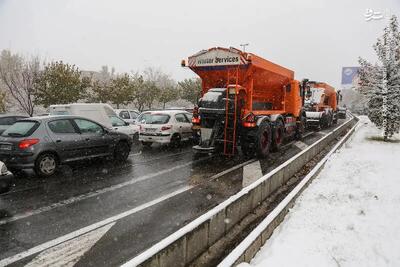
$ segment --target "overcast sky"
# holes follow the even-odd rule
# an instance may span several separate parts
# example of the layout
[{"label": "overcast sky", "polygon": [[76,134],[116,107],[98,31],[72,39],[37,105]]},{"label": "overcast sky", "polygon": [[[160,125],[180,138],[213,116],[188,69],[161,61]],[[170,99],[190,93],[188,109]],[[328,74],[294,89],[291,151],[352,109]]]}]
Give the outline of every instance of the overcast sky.
[{"label": "overcast sky", "polygon": [[385,24],[384,19],[366,22],[364,17],[367,7],[380,12],[400,15],[400,0],[281,0],[277,1],[255,0],[242,1],[230,0],[203,0],[199,1],[181,0],[145,0],[141,1],[127,0],[25,0],[0,0],[0,49],[7,49],[27,55],[38,54],[47,60],[61,60],[78,65],[83,70],[99,70],[102,65],[114,66],[118,72],[141,70],[148,66],[159,67],[178,80],[195,75],[191,71],[180,67],[180,60],[189,56],[200,50],[216,46],[234,46],[239,48],[241,43],[249,43],[247,50],[283,66],[294,70],[298,79],[309,78],[328,82],[335,86],[339,86],[342,66],[356,66],[358,55],[375,61],[372,46]]}]

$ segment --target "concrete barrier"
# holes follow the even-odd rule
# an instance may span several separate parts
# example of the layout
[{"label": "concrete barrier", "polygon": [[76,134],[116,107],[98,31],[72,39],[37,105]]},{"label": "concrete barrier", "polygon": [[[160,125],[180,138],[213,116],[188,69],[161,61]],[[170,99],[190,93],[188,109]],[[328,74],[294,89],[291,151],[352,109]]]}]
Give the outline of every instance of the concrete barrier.
[{"label": "concrete barrier", "polygon": [[[254,182],[209,211],[151,247],[123,265],[124,267],[131,266],[150,266],[154,267],[163,266],[187,266],[200,255],[208,250],[208,248],[229,232],[235,224],[239,222],[247,215],[253,211],[256,207],[284,184],[295,174],[309,161],[320,152],[332,141],[347,129],[355,124],[355,118],[352,118],[329,133],[264,176]],[[254,245],[245,250],[234,262],[251,258],[263,242],[272,233],[271,228],[271,224],[265,231],[265,232],[253,241]],[[277,217],[283,219],[288,209],[286,209]]]}]

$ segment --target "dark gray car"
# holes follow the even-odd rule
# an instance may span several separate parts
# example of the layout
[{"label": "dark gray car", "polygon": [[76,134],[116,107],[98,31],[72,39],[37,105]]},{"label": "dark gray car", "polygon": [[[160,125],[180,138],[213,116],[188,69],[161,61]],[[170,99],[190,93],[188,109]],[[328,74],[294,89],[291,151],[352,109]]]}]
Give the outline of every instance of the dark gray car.
[{"label": "dark gray car", "polygon": [[7,167],[13,172],[23,169],[33,168],[39,176],[51,176],[56,170],[59,164],[85,159],[100,157],[113,156],[116,161],[126,161],[130,152],[132,141],[128,135],[115,131],[89,119],[77,116],[61,116],[35,117],[23,119],[18,121],[2,133],[0,137],[0,160],[6,163]]}]

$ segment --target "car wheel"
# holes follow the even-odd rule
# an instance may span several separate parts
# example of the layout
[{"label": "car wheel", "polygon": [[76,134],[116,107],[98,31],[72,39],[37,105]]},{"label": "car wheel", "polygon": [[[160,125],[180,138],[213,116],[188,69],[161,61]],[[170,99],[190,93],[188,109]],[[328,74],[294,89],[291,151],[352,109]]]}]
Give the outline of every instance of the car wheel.
[{"label": "car wheel", "polygon": [[171,139],[170,143],[171,147],[179,147],[181,143],[181,136],[178,134],[176,134],[172,136]]},{"label": "car wheel", "polygon": [[122,162],[126,161],[128,157],[130,152],[130,148],[128,144],[125,142],[119,142],[116,146],[114,152],[114,159],[118,162]]},{"label": "car wheel", "polygon": [[46,153],[39,155],[35,162],[35,171],[38,176],[47,177],[51,176],[56,172],[58,165],[57,159],[55,155],[51,153]]}]

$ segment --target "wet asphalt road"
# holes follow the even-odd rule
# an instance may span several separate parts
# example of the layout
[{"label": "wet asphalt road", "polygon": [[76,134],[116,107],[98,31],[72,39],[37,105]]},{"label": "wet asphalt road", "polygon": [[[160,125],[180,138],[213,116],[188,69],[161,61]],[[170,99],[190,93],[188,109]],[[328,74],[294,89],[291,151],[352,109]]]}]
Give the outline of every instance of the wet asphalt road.
[{"label": "wet asphalt road", "polygon": [[[242,168],[217,179],[212,176],[247,160],[241,157],[229,158],[210,156],[196,157],[193,153],[190,144],[185,144],[180,148],[171,149],[163,147],[143,148],[139,145],[135,146],[126,164],[119,165],[105,160],[90,161],[63,167],[56,176],[46,179],[39,179],[29,172],[17,178],[11,192],[0,196],[0,266],[9,263],[13,266],[37,266],[52,262],[58,265],[71,262],[78,266],[116,266],[128,260],[218,204],[242,188]],[[302,150],[294,145],[289,145],[260,163],[264,174]],[[323,136],[325,131],[306,136],[303,142],[309,145]]]}]

